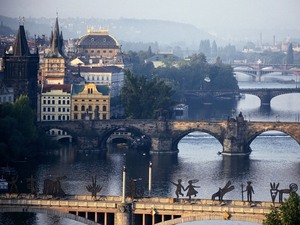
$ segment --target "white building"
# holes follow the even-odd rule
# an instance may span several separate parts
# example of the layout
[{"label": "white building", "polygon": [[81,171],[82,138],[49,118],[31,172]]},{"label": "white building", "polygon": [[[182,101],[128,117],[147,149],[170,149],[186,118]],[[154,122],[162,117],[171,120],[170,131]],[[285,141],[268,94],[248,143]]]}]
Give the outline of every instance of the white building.
[{"label": "white building", "polygon": [[70,120],[71,108],[71,92],[72,86],[69,84],[60,85],[56,84],[51,85],[49,84],[43,84],[42,87],[40,98],[40,116],[39,120],[42,121],[59,121]]}]

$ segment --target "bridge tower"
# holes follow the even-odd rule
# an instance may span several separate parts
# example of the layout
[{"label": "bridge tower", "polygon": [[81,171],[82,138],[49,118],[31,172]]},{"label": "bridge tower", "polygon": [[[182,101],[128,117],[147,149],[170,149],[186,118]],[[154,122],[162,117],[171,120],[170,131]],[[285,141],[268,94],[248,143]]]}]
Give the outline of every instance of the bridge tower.
[{"label": "bridge tower", "polygon": [[247,155],[251,153],[251,149],[247,142],[247,122],[244,118],[241,112],[240,113],[236,118],[236,119],[232,118],[228,119],[227,124],[227,131],[224,138],[223,143],[223,154],[226,155]]}]

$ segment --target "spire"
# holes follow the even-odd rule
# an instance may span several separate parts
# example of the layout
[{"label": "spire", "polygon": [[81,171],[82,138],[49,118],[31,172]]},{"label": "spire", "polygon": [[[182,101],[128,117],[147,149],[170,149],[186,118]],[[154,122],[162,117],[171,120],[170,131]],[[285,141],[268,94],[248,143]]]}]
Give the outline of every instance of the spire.
[{"label": "spire", "polygon": [[30,53],[26,37],[25,32],[24,25],[22,25],[20,24],[17,36],[16,35],[16,39],[14,43],[13,50],[13,55],[16,56],[25,56],[30,55]]},{"label": "spire", "polygon": [[63,40],[62,33],[60,33],[59,29],[58,16],[59,15],[57,15],[55,24],[54,29],[55,30],[51,31],[51,37],[50,41],[51,45],[51,51],[49,56],[54,57],[64,57],[63,48]]}]

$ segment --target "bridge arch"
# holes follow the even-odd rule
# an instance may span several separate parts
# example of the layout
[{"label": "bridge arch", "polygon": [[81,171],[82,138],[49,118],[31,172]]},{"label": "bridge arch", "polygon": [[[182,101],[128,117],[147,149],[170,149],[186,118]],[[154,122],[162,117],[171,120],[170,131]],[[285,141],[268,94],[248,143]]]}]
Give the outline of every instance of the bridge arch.
[{"label": "bridge arch", "polygon": [[178,150],[178,145],[181,140],[187,135],[194,132],[201,132],[206,133],[212,136],[213,137],[223,146],[223,141],[221,137],[211,131],[204,128],[192,128],[194,129],[189,129],[182,132],[173,137],[172,145],[172,149],[177,150]]},{"label": "bridge arch", "polygon": [[139,134],[147,136],[146,135],[143,131],[142,131],[136,127],[132,126],[115,126],[117,127],[112,127],[108,129],[99,136],[99,140],[98,143],[99,147],[103,149],[106,148],[107,141],[112,134],[118,130],[122,128],[123,128],[134,133],[135,134]]},{"label": "bridge arch", "polygon": [[300,146],[300,142],[294,134],[288,130],[283,129],[279,128],[276,128],[272,127],[274,128],[269,127],[271,128],[266,128],[258,130],[257,131],[256,133],[249,136],[247,142],[249,146],[250,146],[253,141],[260,135],[266,132],[271,131],[278,131],[283,133],[289,136],[295,140]]},{"label": "bridge arch", "polygon": [[89,225],[99,225],[99,223],[97,223],[91,220],[73,214],[60,211],[51,209],[34,207],[32,206],[19,206],[9,207],[1,206],[0,208],[0,212],[3,213],[21,212],[24,213],[41,213],[54,216],[59,216],[59,217],[77,221],[78,222]]},{"label": "bridge arch", "polygon": [[[173,220],[164,221],[164,222],[157,223],[154,225],[172,225],[184,223],[189,222],[199,221],[216,220],[224,220],[224,218],[222,214],[203,214],[205,215],[197,216],[193,216],[177,218]],[[250,222],[252,223],[261,224],[263,223],[263,219],[255,217],[256,216],[247,216],[233,215],[230,219],[230,221]]]}]

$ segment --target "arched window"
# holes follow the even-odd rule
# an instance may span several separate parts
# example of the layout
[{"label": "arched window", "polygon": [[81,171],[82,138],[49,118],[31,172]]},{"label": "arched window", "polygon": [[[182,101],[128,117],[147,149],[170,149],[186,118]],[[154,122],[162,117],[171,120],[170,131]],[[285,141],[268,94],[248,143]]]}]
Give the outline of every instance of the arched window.
[{"label": "arched window", "polygon": [[81,107],[81,111],[85,111],[85,106],[83,104]]},{"label": "arched window", "polygon": [[74,107],[74,111],[78,111],[78,106],[76,104]]},{"label": "arched window", "polygon": [[106,111],[107,109],[107,107],[105,106],[103,106],[103,111]]}]

